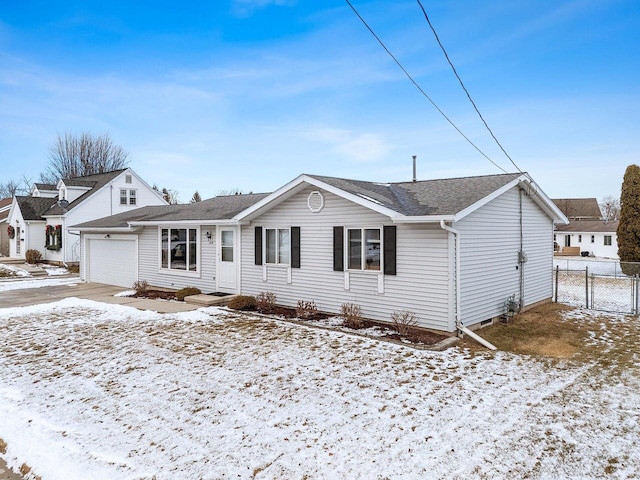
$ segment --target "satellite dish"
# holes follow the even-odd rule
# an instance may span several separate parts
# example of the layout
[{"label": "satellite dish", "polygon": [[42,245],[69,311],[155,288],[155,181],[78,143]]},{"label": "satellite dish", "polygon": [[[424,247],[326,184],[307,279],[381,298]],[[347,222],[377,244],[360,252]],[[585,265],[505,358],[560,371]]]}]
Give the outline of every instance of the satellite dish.
[{"label": "satellite dish", "polygon": [[62,209],[66,209],[69,205],[69,201],[65,199],[63,199],[59,201],[58,204]]}]

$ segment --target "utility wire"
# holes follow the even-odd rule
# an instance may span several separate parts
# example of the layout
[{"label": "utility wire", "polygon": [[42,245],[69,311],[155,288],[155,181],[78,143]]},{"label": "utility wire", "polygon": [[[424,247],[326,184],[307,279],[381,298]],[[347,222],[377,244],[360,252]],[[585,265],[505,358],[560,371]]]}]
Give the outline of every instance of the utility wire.
[{"label": "utility wire", "polygon": [[385,45],[375,32],[372,29],[354,7],[349,0],[345,0],[356,15],[388,54],[414,85],[422,94],[437,110],[447,121],[452,126],[457,130],[459,134],[483,156],[504,173],[508,173],[505,169],[500,166],[489,157],[458,128],[453,122],[440,108],[418,84],[412,77],[399,61]]},{"label": "utility wire", "polygon": [[445,57],[452,69],[461,86],[478,115],[496,143],[505,155],[519,172],[523,173],[522,171],[503,147],[494,134],[476,105],[470,94],[465,86],[456,69],[449,57],[443,45],[440,40],[438,35],[429,18],[420,0],[416,0],[422,10],[425,18],[435,37],[438,44],[443,52]]}]

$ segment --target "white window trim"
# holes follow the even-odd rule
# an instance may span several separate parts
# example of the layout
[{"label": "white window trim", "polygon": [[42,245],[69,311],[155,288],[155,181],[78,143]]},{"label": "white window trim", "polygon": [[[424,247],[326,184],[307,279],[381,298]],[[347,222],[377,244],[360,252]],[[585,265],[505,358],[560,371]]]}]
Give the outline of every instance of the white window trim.
[{"label": "white window trim", "polygon": [[[271,227],[264,226],[262,230],[263,230],[263,243],[262,241],[263,249],[263,257],[265,266],[271,266],[285,268],[291,268],[291,227]],[[277,261],[274,263],[267,261],[267,230],[276,230],[276,260],[278,260],[279,254],[279,238],[278,231],[283,230],[287,230],[289,237],[289,248],[288,263],[282,263]]]},{"label": "white window trim", "polygon": [[[344,245],[344,263],[346,272],[362,272],[366,274],[380,274],[383,272],[384,258],[383,231],[383,226],[371,226],[367,227],[355,226],[345,226]],[[380,239],[379,243],[380,247],[380,262],[379,269],[376,270],[372,269],[365,269],[364,265],[366,261],[366,257],[365,244],[366,246],[364,231],[366,230],[379,230]],[[349,230],[361,230],[361,268],[359,269],[350,268],[349,255],[350,255],[349,236]]]},{"label": "white window trim", "polygon": [[[158,256],[158,273],[164,275],[175,275],[189,277],[200,277],[202,257],[202,244],[200,232],[200,226],[188,226],[166,225],[158,226],[157,234],[158,236],[158,248],[157,252]],[[188,230],[192,229],[196,229],[196,247],[197,251],[196,260],[196,270],[189,270],[173,269],[169,267],[162,267],[162,229],[186,229],[188,237]],[[169,260],[169,266],[171,263],[170,258]]]},{"label": "white window trim", "polygon": [[[119,188],[119,206],[138,206],[138,201],[137,189],[129,188]],[[122,196],[124,190],[126,197],[126,203],[122,203],[123,195]],[[136,203],[132,204],[131,201],[132,197],[136,199]],[[135,193],[131,196],[131,192]]]}]

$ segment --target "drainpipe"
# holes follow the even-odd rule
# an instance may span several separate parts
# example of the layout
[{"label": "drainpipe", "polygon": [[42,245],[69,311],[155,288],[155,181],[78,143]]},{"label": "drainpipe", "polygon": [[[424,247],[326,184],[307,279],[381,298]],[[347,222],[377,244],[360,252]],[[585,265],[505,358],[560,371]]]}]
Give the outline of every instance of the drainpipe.
[{"label": "drainpipe", "polygon": [[455,315],[455,321],[456,327],[460,332],[469,336],[482,345],[492,350],[498,350],[495,346],[464,326],[460,318],[461,305],[460,292],[460,252],[459,231],[445,224],[445,220],[440,220],[440,228],[453,234],[455,238],[455,294],[456,298]]}]

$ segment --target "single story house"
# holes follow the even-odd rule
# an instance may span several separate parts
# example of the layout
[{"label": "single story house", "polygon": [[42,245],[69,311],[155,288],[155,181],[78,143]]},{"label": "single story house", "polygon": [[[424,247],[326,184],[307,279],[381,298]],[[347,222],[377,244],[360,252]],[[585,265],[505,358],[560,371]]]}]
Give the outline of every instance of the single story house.
[{"label": "single story house", "polygon": [[562,247],[580,247],[580,254],[587,254],[591,256],[615,259],[619,258],[618,254],[617,235],[618,221],[592,220],[583,220],[579,221],[572,221],[567,225],[558,225],[554,237],[554,242]]},{"label": "single story house", "polygon": [[128,168],[119,170],[68,179],[62,179],[55,185],[37,183],[33,185],[30,196],[14,196],[7,221],[12,230],[13,234],[9,242],[9,257],[25,258],[26,250],[35,249],[41,253],[44,260],[66,264],[80,261],[79,235],[68,232],[68,226],[113,214],[130,211],[146,205],[167,205],[160,193],[149,187],[132,169]]},{"label": "single story house", "polygon": [[552,243],[554,223],[567,223],[566,217],[526,173],[509,174],[397,183],[377,183],[303,174],[271,194],[217,197],[196,204],[145,208],[77,225],[73,229],[81,235],[81,278],[128,287],[136,280],[147,280],[151,285],[178,288],[194,285],[206,293],[219,292],[252,295],[267,291],[275,293],[279,304],[295,307],[299,300],[314,301],[320,311],[339,313],[343,303],[360,304],[364,317],[389,322],[393,312],[410,311],[415,314],[421,327],[447,332],[484,323],[504,314],[506,300],[513,295],[523,308],[552,299]]}]

